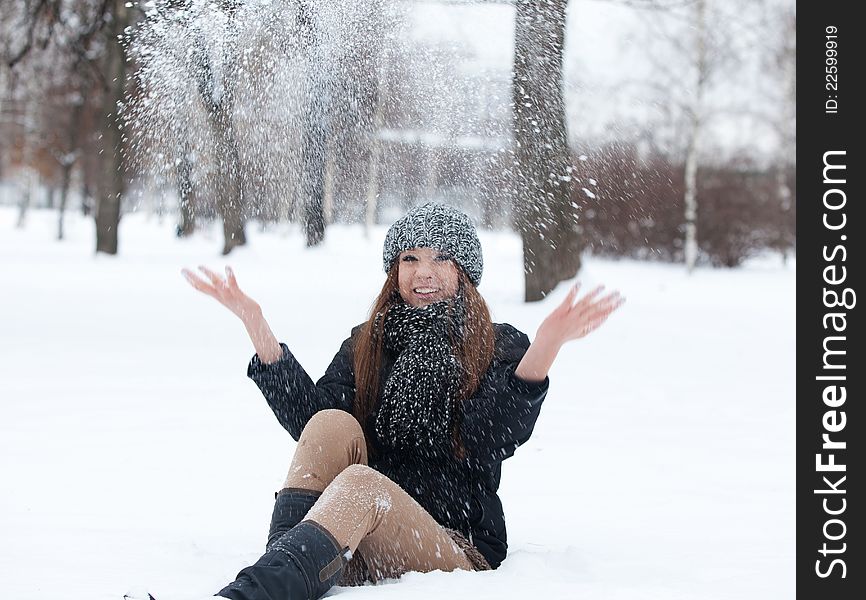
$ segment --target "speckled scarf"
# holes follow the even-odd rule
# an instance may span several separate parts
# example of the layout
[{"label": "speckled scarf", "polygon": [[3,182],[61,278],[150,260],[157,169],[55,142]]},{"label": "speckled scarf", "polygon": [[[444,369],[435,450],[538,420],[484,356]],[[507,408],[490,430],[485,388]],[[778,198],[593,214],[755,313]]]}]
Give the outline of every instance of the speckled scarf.
[{"label": "speckled scarf", "polygon": [[386,349],[398,356],[383,386],[376,422],[376,431],[381,442],[394,449],[428,448],[441,444],[450,438],[459,381],[460,365],[452,350],[452,339],[461,339],[464,333],[465,307],[462,295],[458,294],[455,298],[417,308],[400,301],[389,309],[385,317],[383,343]]}]

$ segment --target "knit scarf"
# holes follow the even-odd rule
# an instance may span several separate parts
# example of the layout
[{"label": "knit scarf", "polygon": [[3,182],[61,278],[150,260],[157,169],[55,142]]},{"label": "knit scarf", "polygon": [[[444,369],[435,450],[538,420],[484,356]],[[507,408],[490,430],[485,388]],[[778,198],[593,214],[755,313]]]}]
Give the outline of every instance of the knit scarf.
[{"label": "knit scarf", "polygon": [[400,300],[387,311],[383,325],[383,343],[385,348],[397,356],[393,367],[384,384],[375,425],[380,442],[393,449],[428,449],[450,439],[459,385],[460,365],[452,350],[451,337],[458,340],[464,336],[465,305],[459,293],[454,299],[437,302],[423,307],[413,307]]}]

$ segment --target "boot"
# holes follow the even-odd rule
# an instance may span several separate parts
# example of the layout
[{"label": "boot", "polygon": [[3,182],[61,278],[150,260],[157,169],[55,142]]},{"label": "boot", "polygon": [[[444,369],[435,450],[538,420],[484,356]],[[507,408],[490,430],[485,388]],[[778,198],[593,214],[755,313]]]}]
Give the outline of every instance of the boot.
[{"label": "boot", "polygon": [[304,519],[306,515],[321,495],[321,492],[314,491],[297,488],[286,488],[275,494],[275,501],[266,547],[269,551],[273,542]]},{"label": "boot", "polygon": [[270,549],[253,565],[242,570],[234,581],[217,594],[231,600],[316,600],[326,593],[337,582],[348,559],[351,555],[349,548],[342,548],[329,532],[313,521],[303,521],[292,529],[284,533],[270,544]]}]

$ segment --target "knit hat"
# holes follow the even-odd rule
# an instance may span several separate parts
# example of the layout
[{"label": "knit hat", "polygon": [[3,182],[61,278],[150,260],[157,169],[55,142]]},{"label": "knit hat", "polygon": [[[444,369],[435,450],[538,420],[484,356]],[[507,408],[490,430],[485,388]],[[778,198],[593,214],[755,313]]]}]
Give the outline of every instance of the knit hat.
[{"label": "knit hat", "polygon": [[383,251],[383,266],[386,274],[401,252],[414,248],[433,248],[450,255],[453,259],[466,273],[475,287],[479,284],[483,269],[483,262],[481,246],[476,230],[469,217],[458,209],[442,204],[431,202],[414,208],[391,226],[386,235]]}]

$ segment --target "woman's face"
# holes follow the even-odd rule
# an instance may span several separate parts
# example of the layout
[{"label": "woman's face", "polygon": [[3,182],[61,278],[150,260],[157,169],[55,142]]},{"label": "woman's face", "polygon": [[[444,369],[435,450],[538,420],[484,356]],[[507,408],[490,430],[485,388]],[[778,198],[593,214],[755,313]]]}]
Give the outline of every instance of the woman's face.
[{"label": "woman's face", "polygon": [[429,248],[414,248],[401,252],[398,258],[398,281],[400,294],[404,301],[411,306],[420,307],[455,296],[458,288],[458,267],[448,254]]}]

